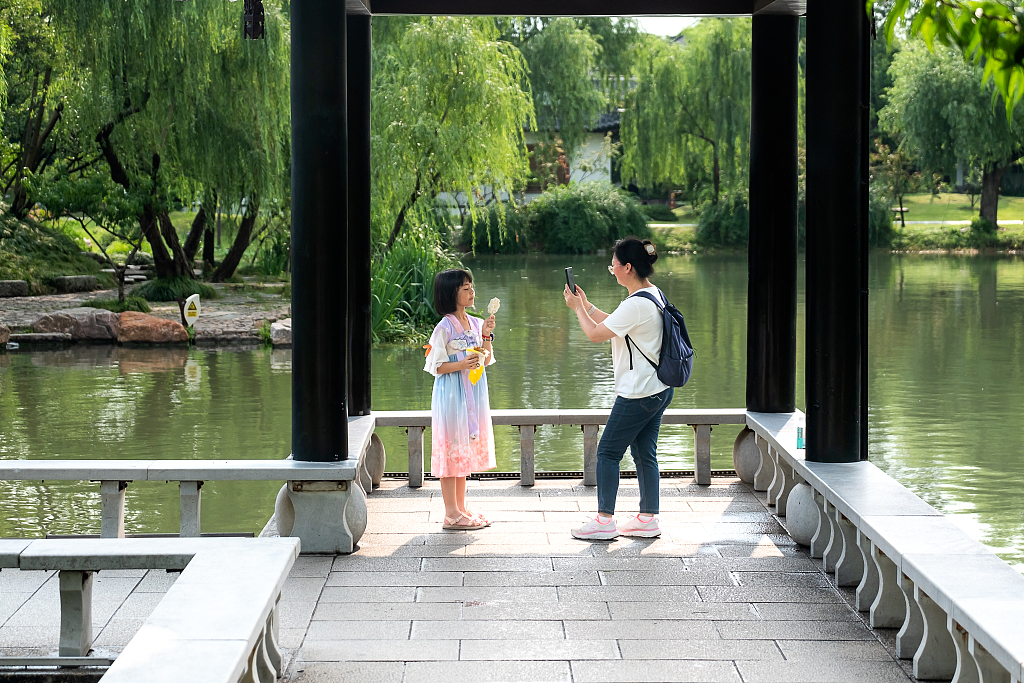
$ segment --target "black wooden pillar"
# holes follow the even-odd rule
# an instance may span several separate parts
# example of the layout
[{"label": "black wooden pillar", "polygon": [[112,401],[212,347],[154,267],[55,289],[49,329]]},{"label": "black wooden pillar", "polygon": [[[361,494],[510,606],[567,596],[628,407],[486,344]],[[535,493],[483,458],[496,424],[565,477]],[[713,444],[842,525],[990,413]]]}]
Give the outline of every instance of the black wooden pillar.
[{"label": "black wooden pillar", "polygon": [[806,254],[806,459],[824,462],[853,462],[867,457],[866,425],[867,277],[867,128],[870,56],[868,50],[869,19],[862,0],[808,0],[806,26],[807,245]]},{"label": "black wooden pillar", "polygon": [[370,368],[371,330],[371,236],[370,232],[371,170],[370,164],[371,20],[370,15],[349,15],[347,19],[347,44],[348,170],[348,271],[349,379],[348,407],[350,415],[369,415],[371,408]]},{"label": "black wooden pillar", "polygon": [[347,227],[346,21],[344,4],[329,0],[295,0],[291,6],[292,206],[293,285],[292,289],[293,364],[292,371],[292,454],[297,461],[330,461],[347,459],[348,435],[346,401],[348,352]]},{"label": "black wooden pillar", "polygon": [[750,225],[748,248],[748,300],[746,406],[748,410],[760,412],[792,412],[795,408],[797,282],[797,189],[798,59],[799,17],[784,15],[759,15],[752,18],[752,74],[750,172]]}]

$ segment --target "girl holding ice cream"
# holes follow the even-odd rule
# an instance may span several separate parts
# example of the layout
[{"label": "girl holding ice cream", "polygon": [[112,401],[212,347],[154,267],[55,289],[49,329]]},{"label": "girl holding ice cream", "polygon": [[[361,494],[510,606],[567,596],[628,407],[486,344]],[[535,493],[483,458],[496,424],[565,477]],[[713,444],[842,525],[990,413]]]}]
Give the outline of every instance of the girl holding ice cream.
[{"label": "girl holding ice cream", "polygon": [[497,299],[492,300],[489,310],[490,316],[485,320],[468,315],[466,309],[474,305],[475,295],[471,276],[466,270],[450,269],[437,274],[434,285],[434,307],[443,317],[434,330],[427,346],[425,370],[435,377],[431,403],[432,423],[431,473],[440,479],[445,508],[444,529],[472,530],[490,526],[485,516],[468,511],[465,499],[467,474],[495,468],[495,451],[488,396],[487,377],[483,367],[494,363],[493,344]]}]

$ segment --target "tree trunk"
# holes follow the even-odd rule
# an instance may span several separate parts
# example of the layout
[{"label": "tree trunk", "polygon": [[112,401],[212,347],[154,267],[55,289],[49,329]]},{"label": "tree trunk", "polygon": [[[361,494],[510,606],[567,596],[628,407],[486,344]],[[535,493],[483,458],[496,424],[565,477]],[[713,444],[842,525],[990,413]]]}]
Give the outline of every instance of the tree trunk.
[{"label": "tree trunk", "polygon": [[193,221],[183,247],[184,254],[189,262],[193,262],[202,237],[205,233],[207,223],[205,209],[201,206]]},{"label": "tree trunk", "polygon": [[173,259],[175,275],[194,279],[194,273],[192,261],[186,255],[179,241],[174,227],[166,211],[161,211],[158,217],[160,228],[160,233],[171,252]]},{"label": "tree trunk", "polygon": [[242,219],[233,243],[227,255],[211,276],[211,280],[215,282],[222,282],[233,275],[245,252],[249,245],[258,213],[254,206]]},{"label": "tree trunk", "polygon": [[980,206],[980,217],[990,221],[997,228],[997,218],[999,191],[1001,180],[1005,167],[997,163],[992,163],[984,165]]},{"label": "tree trunk", "polygon": [[139,219],[142,232],[151,247],[154,260],[154,264],[158,278],[169,278],[175,276],[175,265],[173,259],[167,250],[159,231],[157,218],[151,205],[147,204],[143,208],[143,212]]},{"label": "tree trunk", "polygon": [[212,225],[207,224],[204,234],[203,247],[203,254],[202,259],[204,263],[204,268],[208,263],[211,270],[214,267],[215,257],[215,251],[214,230]]},{"label": "tree trunk", "polygon": [[11,212],[17,216],[23,216],[28,208],[27,192],[22,182],[26,171],[33,173],[37,171],[43,158],[42,149],[61,116],[64,106],[62,102],[54,109],[44,127],[43,123],[52,69],[47,68],[36,111],[30,110],[29,119],[26,123],[22,146],[16,164],[12,196]]},{"label": "tree trunk", "polygon": [[720,163],[717,145],[712,145],[713,159],[713,198],[712,203],[717,204],[719,198],[720,186]]}]

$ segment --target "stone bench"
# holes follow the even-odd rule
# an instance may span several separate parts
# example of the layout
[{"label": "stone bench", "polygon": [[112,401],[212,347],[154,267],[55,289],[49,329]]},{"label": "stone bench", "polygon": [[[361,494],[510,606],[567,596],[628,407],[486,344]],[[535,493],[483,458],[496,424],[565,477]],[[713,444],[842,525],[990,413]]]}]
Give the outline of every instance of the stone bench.
[{"label": "stone bench", "polygon": [[[289,528],[294,534],[304,537],[309,552],[325,552],[303,524],[307,521],[320,519],[325,524],[350,524],[349,534],[361,524],[365,528],[365,500],[362,496],[378,484],[384,468],[382,447],[375,449],[373,418],[368,416],[349,419],[349,459],[336,462],[308,462],[291,460],[92,460],[0,460],[0,480],[47,481],[99,481],[101,500],[101,538],[124,538],[125,492],[130,482],[153,481],[178,482],[180,503],[180,536],[197,538],[201,532],[201,489],[205,481],[287,481],[278,499],[279,511],[286,498],[292,509],[287,516],[300,524]],[[305,514],[305,507],[310,505],[318,509],[326,498],[334,499],[341,509],[333,509],[334,516],[323,517],[322,512]],[[360,492],[353,501],[350,493],[356,490]]]},{"label": "stone bench", "polygon": [[897,656],[913,660],[914,674],[920,680],[951,680],[960,683],[1021,683],[1024,673],[1024,577],[910,491],[868,462],[840,463],[808,462],[796,447],[796,427],[803,427],[803,414],[747,414],[747,424],[755,433],[762,456],[753,486],[767,492],[769,504],[775,505],[780,516],[787,516],[789,499],[796,485],[806,484],[810,486],[817,523],[810,544],[810,556],[822,559],[825,570],[834,574],[838,586],[856,586],[856,608],[868,612],[872,628],[900,628],[896,642]]},{"label": "stone bench", "polygon": [[82,665],[92,646],[92,585],[94,572],[118,569],[156,569],[181,570],[180,576],[102,678],[105,683],[155,683],[187,681],[218,683],[260,683],[277,679],[283,666],[278,641],[278,605],[286,578],[301,548],[298,539],[251,539],[221,538],[211,539],[4,540],[0,540],[0,568],[59,571],[61,614],[59,658],[37,658],[34,664]]},{"label": "stone bench", "polygon": [[[519,427],[521,452],[520,483],[524,486],[532,486],[535,482],[535,441],[536,427],[544,425],[580,425],[584,436],[583,461],[583,479],[586,486],[596,486],[596,458],[599,426],[606,425],[610,410],[604,409],[562,410],[544,409],[526,409],[522,410],[491,410],[492,424]],[[689,425],[695,429],[695,482],[702,485],[709,485],[711,478],[710,451],[710,437],[713,426],[721,424],[745,424],[746,411],[741,409],[701,410],[670,409],[665,411],[662,424]],[[431,423],[431,411],[381,411],[372,413],[378,427],[405,427],[408,433],[409,487],[418,487],[423,485],[423,432]]]}]

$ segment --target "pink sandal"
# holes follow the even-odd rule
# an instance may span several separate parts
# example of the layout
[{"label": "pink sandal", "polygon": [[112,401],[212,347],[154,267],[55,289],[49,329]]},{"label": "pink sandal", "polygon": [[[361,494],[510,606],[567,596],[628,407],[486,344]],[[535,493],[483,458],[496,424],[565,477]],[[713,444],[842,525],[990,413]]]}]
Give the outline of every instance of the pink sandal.
[{"label": "pink sandal", "polygon": [[[442,528],[446,530],[476,530],[484,528],[489,524],[480,521],[476,518],[460,514],[458,517],[453,519],[446,516],[443,522]],[[465,520],[469,523],[459,523]]]}]

